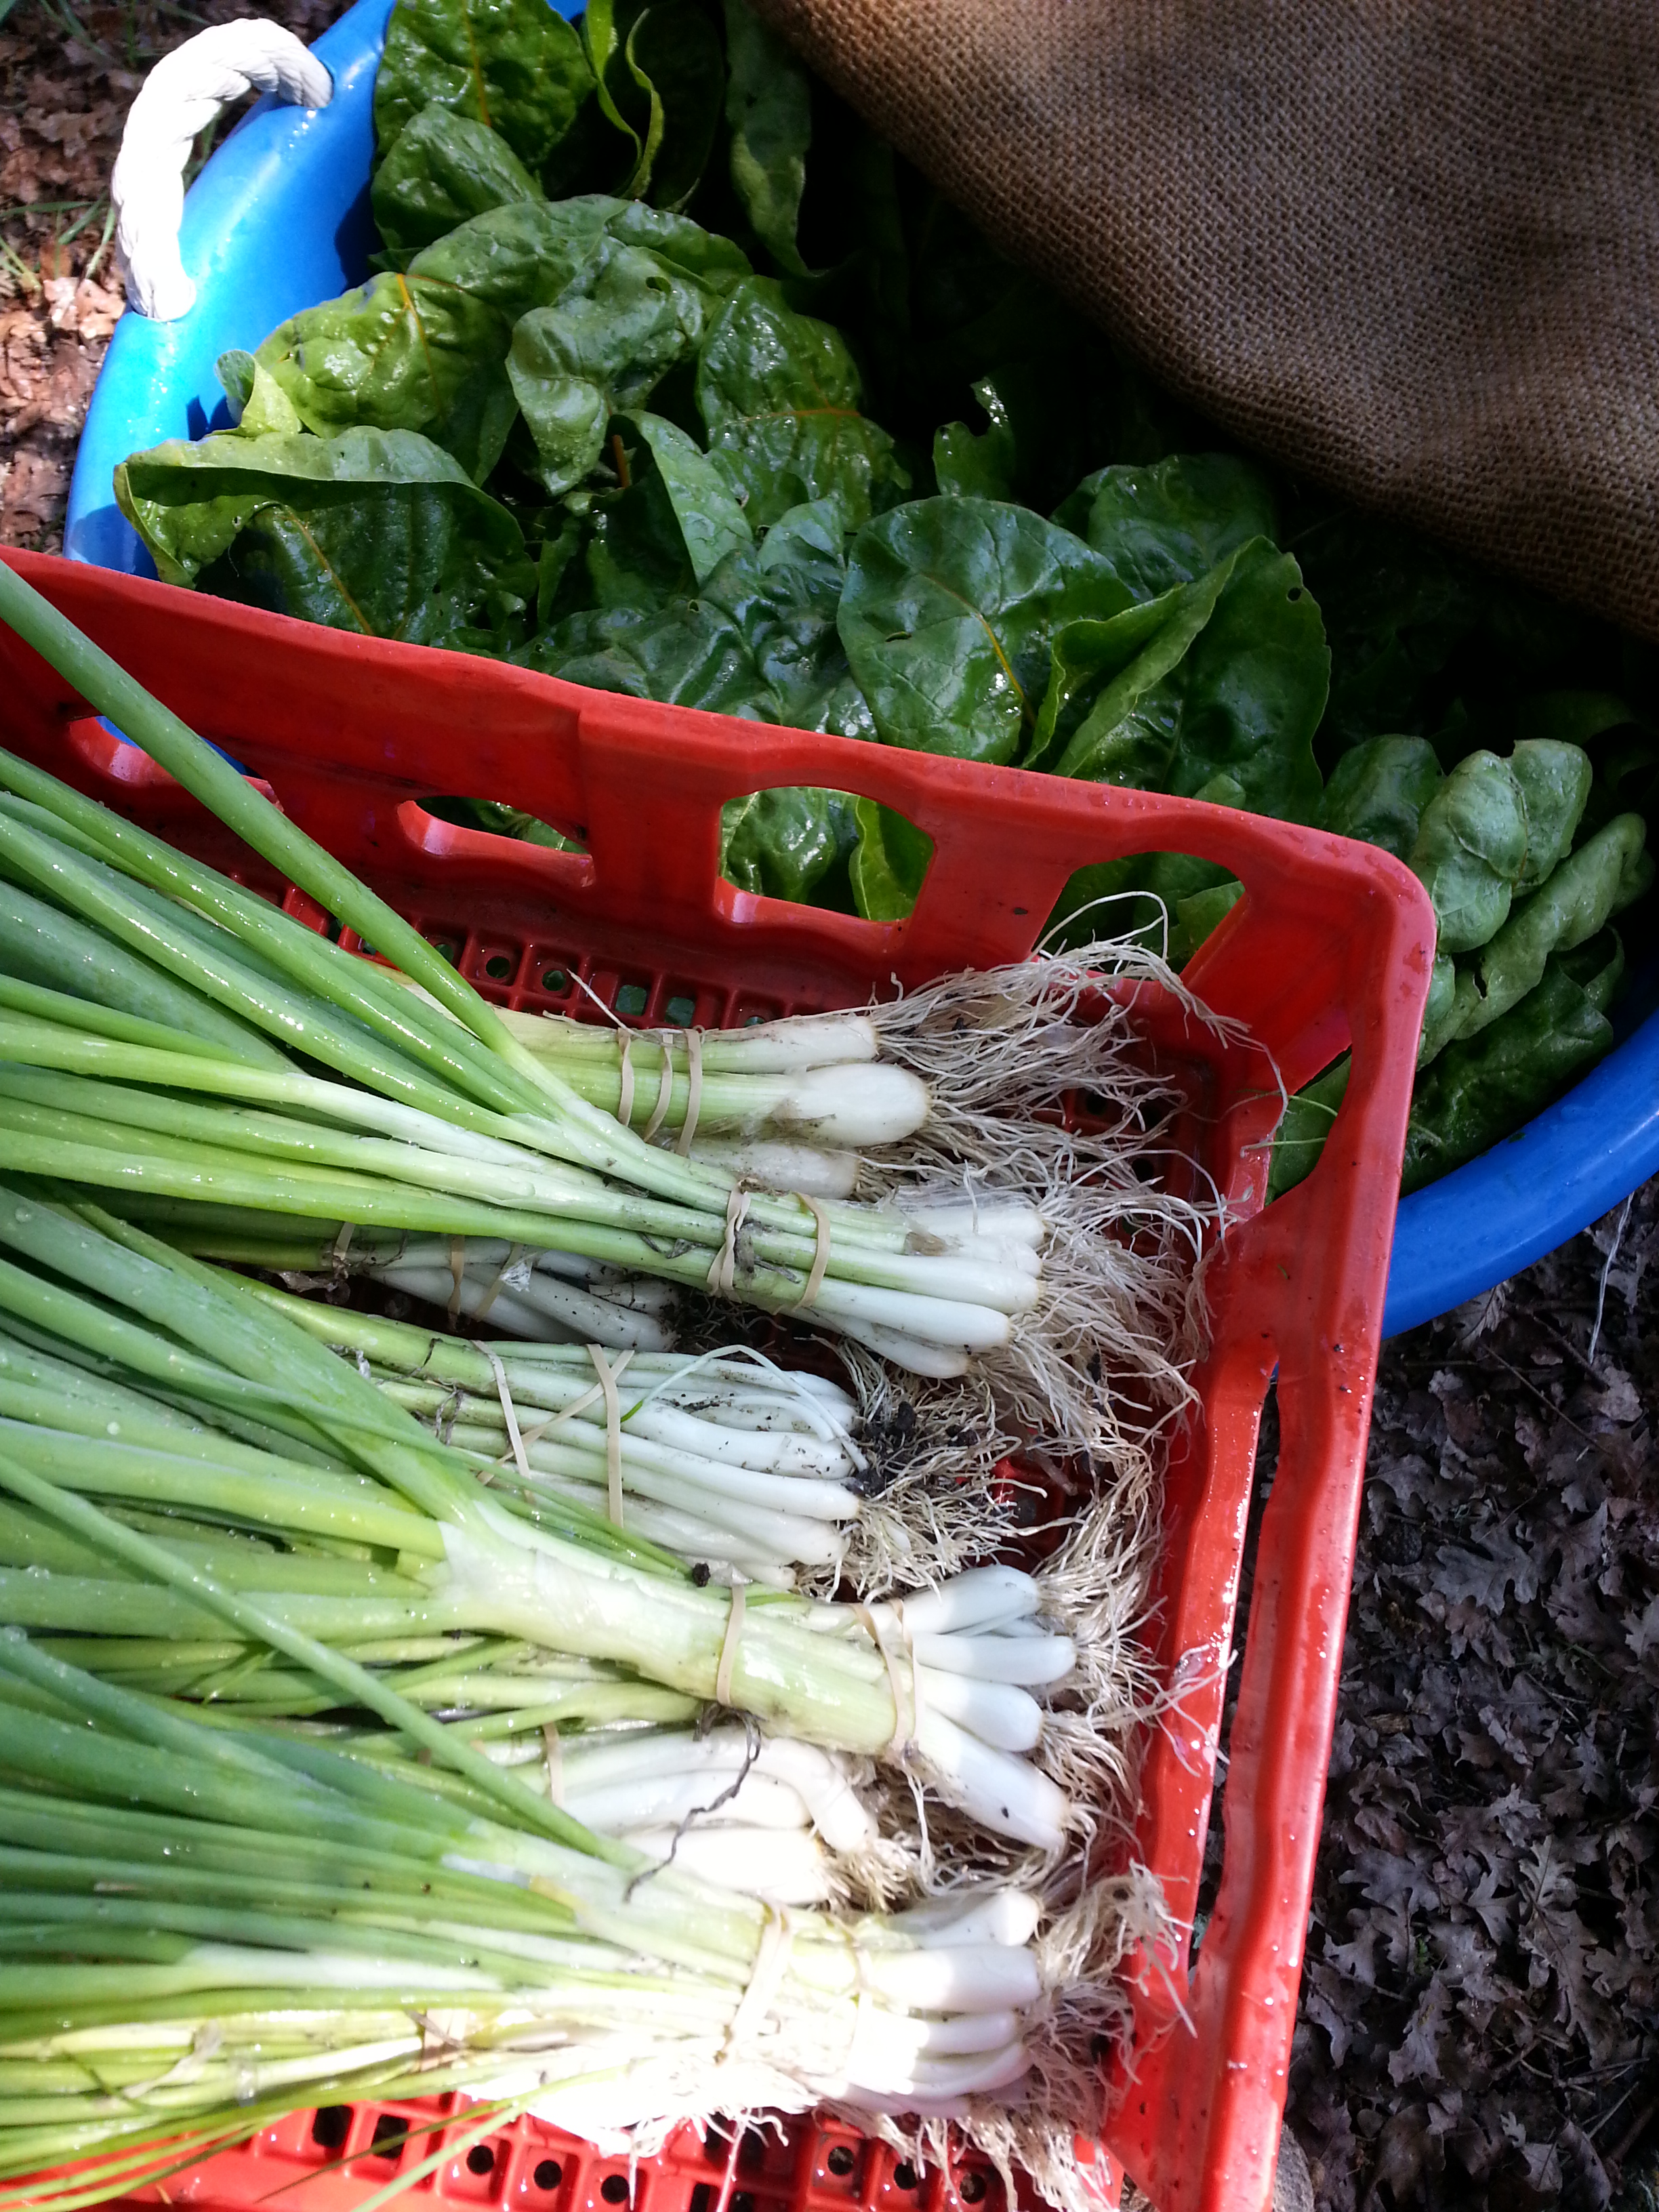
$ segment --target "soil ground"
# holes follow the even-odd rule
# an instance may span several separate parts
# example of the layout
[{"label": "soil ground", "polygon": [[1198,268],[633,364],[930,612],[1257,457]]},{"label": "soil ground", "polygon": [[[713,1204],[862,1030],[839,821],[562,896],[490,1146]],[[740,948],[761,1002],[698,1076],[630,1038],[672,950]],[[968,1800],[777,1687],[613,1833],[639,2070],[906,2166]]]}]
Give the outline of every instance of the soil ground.
[{"label": "soil ground", "polygon": [[[1659,2212],[1659,1182],[1624,1208],[1486,1299],[1386,1346],[1379,1378],[1343,1680],[1292,2070],[1289,2118],[1323,2212],[1463,2207],[1469,2212]],[[57,550],[76,441],[120,297],[111,261],[107,183],[127,103],[155,58],[204,24],[248,11],[231,0],[74,7],[69,0],[15,0],[0,17],[0,543]],[[279,0],[264,11],[310,39],[337,13],[335,0]],[[1272,1407],[1263,1434],[1259,1503],[1272,1486]]]}]

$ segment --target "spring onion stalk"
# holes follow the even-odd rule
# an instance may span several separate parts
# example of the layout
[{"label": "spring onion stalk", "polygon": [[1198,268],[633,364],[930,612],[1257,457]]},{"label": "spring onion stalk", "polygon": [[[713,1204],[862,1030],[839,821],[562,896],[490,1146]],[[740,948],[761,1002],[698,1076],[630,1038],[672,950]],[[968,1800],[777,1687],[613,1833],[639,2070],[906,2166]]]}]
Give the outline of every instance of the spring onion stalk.
[{"label": "spring onion stalk", "polygon": [[[257,851],[375,948],[418,993],[309,933],[243,890],[19,760],[0,760],[0,875],[33,901],[53,908],[222,1017],[368,1092],[475,1134],[502,1135],[524,1158],[485,1160],[452,1144],[319,1127],[301,1112],[253,1112],[210,1091],[195,1067],[196,1104],[173,1087],[42,1066],[9,1078],[0,1115],[8,1155],[18,1171],[175,1201],[203,1201],[447,1236],[503,1237],[787,1310],[811,1296],[815,1320],[932,1372],[959,1371],[978,1355],[1019,1346],[1031,1335],[1036,1279],[994,1252],[920,1248],[896,1209],[738,1193],[729,1172],[641,1140],[622,1096],[621,1046],[611,1041],[623,1121],[581,1092],[471,990],[433,948],[11,572],[0,580],[0,615]],[[763,1081],[752,1046],[708,1056],[709,1083],[732,1085],[732,1126],[830,1129],[813,1068],[773,1070],[793,1103],[768,1104],[742,1087]],[[927,1098],[915,1074],[867,1059],[861,1031],[842,1065],[889,1096],[892,1135],[915,1127]],[[665,1126],[682,1080],[665,1038],[656,1045]],[[149,1000],[127,1013],[191,1035],[185,1008]],[[73,977],[33,969],[19,980],[63,991]],[[571,1062],[589,1085],[603,1061],[579,1053]],[[682,1121],[691,1109],[691,1047],[686,1044]]]},{"label": "spring onion stalk", "polygon": [[1042,1996],[1026,1899],[1013,1896],[999,1923],[978,1904],[957,1913],[836,1919],[775,1908],[623,1846],[560,1843],[506,1807],[483,1815],[318,1741],[296,1769],[294,1741],[261,1725],[228,1732],[99,1679],[9,1630],[0,1636],[0,1947],[1,2175],[17,2178],[73,2160],[92,2167],[0,2198],[70,2211],[158,2168],[144,2160],[161,2142],[231,2141],[298,2106],[464,2087],[586,2126],[672,2120],[749,2104],[800,2109],[831,2095],[904,2107],[1009,2087],[1027,2069],[1026,2023]]},{"label": "spring onion stalk", "polygon": [[[56,1633],[85,1632],[105,1605],[106,1629],[119,1635],[200,1634],[227,1626],[325,1680],[435,1757],[441,1742],[471,1788],[507,1786],[488,1762],[337,1650],[337,1640],[380,1634],[471,1632],[522,1639],[579,1656],[619,1663],[668,1688],[750,1713],[771,1729],[831,1747],[877,1755],[915,1742],[948,1793],[985,1825],[1042,1845],[1058,1843],[1070,1810],[1062,1793],[1034,1768],[945,1715],[927,1692],[937,1674],[971,1683],[988,1674],[975,1632],[933,1638],[925,1662],[861,1615],[767,1590],[739,1601],[608,1523],[596,1485],[587,1510],[530,1482],[480,1484],[476,1460],[446,1445],[362,1374],[241,1284],[174,1253],[131,1225],[0,1192],[0,1314],[68,1364],[85,1366],[87,1346],[129,1387],[182,1385],[210,1406],[244,1389],[349,1461],[358,1482],[297,1460],[278,1477],[258,1480],[115,1436],[26,1428],[8,1451],[0,1425],[0,1491],[62,1549],[45,1575],[38,1554],[0,1572],[0,1620]],[[309,1535],[395,1552],[395,1568],[343,1558],[267,1560],[250,1531],[279,1536],[290,1551]],[[821,1479],[728,1468],[705,1457],[708,1483],[806,1483],[816,1503],[829,1504]],[[727,1495],[725,1522],[761,1550],[779,1534],[763,1510]],[[1024,1676],[1035,1685],[1054,1680],[1051,1639],[1033,1637]],[[189,1515],[192,1528],[162,1535],[134,1516],[161,1510]],[[1020,1665],[999,1655],[988,1678],[999,1692],[1021,1682]],[[1015,1619],[1036,1613],[1038,1591],[1027,1578]],[[641,1437],[635,1455],[663,1464],[666,1448]]]}]

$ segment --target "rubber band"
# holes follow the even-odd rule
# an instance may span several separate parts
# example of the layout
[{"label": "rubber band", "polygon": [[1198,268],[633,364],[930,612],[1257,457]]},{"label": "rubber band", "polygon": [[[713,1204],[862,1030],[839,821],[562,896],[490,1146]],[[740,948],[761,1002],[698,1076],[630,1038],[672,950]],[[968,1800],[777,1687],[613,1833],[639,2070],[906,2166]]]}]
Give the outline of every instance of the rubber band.
[{"label": "rubber band", "polygon": [[527,1482],[532,1479],[523,1438],[519,1425],[503,1364],[499,1357],[487,1346],[480,1346],[495,1376],[506,1426],[516,1465],[520,1476]]},{"label": "rubber band", "polygon": [[700,1112],[702,1082],[702,1032],[700,1029],[688,1028],[684,1032],[688,1061],[688,1094],[684,1121],[677,1141],[676,1151],[682,1157],[689,1156],[695,1137]]},{"label": "rubber band", "polygon": [[750,1194],[735,1185],[728,1194],[724,1238],[707,1275],[708,1287],[717,1294],[730,1297],[735,1285],[736,1239],[750,1209]]},{"label": "rubber band", "polygon": [[507,1274],[531,1248],[516,1243],[510,1244],[505,1256],[471,1316],[475,1322],[482,1322],[489,1313],[506,1280]]},{"label": "rubber band", "polygon": [[672,1103],[674,1073],[672,1048],[672,1032],[665,1030],[659,1033],[662,1061],[657,1100],[642,1134],[644,1141],[651,1141],[663,1125]]},{"label": "rubber band", "polygon": [[454,1237],[449,1240],[449,1265],[453,1285],[452,1293],[447,1307],[447,1323],[452,1329],[455,1327],[459,1312],[466,1258],[465,1238]]},{"label": "rubber band", "polygon": [[754,2040],[754,2030],[760,2025],[777,1993],[787,1966],[793,1939],[793,1916],[775,1906],[767,1905],[768,1919],[758,1945],[750,1981],[735,2009],[722,2045],[721,2060],[729,2063],[735,2059],[745,2043]]},{"label": "rubber band", "polygon": [[620,1409],[616,1385],[617,1371],[611,1367],[601,1347],[591,1343],[586,1347],[596,1370],[605,1407],[608,1518],[619,1530],[623,1525],[621,1445]]},{"label": "rubber band", "polygon": [[331,1259],[332,1270],[337,1275],[345,1271],[347,1255],[352,1241],[356,1224],[348,1220],[342,1223],[331,1246]]},{"label": "rubber band", "polygon": [[621,1034],[619,1054],[620,1083],[619,1100],[616,1117],[623,1127],[630,1126],[634,1099],[635,1081],[631,1059],[631,1034],[623,1030]]},{"label": "rubber band", "polygon": [[828,1209],[822,1201],[811,1194],[799,1191],[790,1194],[811,1212],[815,1220],[815,1249],[813,1261],[802,1296],[795,1303],[797,1309],[806,1309],[815,1304],[824,1278],[830,1254],[831,1224]]},{"label": "rubber band", "polygon": [[735,1575],[731,1588],[731,1607],[722,1641],[714,1683],[714,1699],[720,1705],[730,1706],[732,1674],[741,1637],[746,1602],[745,1583]]},{"label": "rubber band", "polygon": [[563,1808],[563,1795],[562,1745],[556,1723],[546,1723],[542,1729],[547,1759],[550,1797],[554,1806]]},{"label": "rubber band", "polygon": [[[919,1678],[915,1658],[907,1634],[904,1640],[910,1663],[910,1692],[911,1720],[907,1727],[898,1660],[883,1633],[870,1607],[860,1604],[854,1608],[885,1664],[895,1707],[896,1726],[884,1755],[901,1759],[914,1741],[920,1718]],[[899,1614],[902,1634],[902,1607],[892,1607]]]}]

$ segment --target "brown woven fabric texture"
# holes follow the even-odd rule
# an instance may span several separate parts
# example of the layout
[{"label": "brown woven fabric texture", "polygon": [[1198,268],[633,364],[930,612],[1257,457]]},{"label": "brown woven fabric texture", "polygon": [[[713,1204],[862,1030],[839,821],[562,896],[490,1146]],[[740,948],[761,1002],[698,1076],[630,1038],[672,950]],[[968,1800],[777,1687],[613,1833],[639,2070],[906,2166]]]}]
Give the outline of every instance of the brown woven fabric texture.
[{"label": "brown woven fabric texture", "polygon": [[761,14],[1006,249],[1043,270],[1175,388],[1259,450],[1646,634],[1659,637],[1659,0],[757,0]]}]

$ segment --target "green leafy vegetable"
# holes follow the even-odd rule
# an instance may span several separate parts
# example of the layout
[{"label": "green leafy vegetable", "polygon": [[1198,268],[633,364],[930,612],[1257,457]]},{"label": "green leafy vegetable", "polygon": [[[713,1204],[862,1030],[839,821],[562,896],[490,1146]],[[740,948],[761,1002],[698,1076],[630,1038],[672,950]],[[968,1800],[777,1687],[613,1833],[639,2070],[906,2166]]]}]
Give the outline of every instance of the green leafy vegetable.
[{"label": "green leafy vegetable", "polygon": [[1352,1068],[1351,1056],[1346,1053],[1330,1068],[1289,1100],[1274,1139],[1269,1169],[1268,1197],[1271,1201],[1304,1181],[1316,1164],[1344,1097]]},{"label": "green leafy vegetable", "polygon": [[886,921],[902,919],[912,911],[933,854],[933,841],[901,815],[867,798],[860,798],[854,805],[859,842],[851,859],[850,875],[858,911],[867,919]]},{"label": "green leafy vegetable", "polygon": [[383,244],[394,255],[406,258],[442,238],[464,222],[501,206],[544,200],[540,185],[498,132],[434,100],[405,126],[374,173],[370,201]]},{"label": "green leafy vegetable", "polygon": [[303,312],[265,339],[254,358],[287,395],[305,427],[325,439],[350,428],[417,431],[447,447],[477,481],[482,481],[499,459],[517,408],[504,367],[511,332],[495,309],[465,290],[411,274],[383,273],[337,301]]},{"label": "green leafy vegetable", "polygon": [[798,503],[834,496],[854,526],[904,487],[889,434],[859,412],[861,383],[847,344],[830,325],[792,311],[775,280],[753,278],[738,286],[702,343],[695,392],[712,453],[726,473],[756,527],[765,527]]},{"label": "green leafy vegetable", "polygon": [[1540,986],[1476,1036],[1452,1043],[1418,1079],[1407,1133],[1401,1188],[1407,1193],[1476,1156],[1535,1115],[1571,1080],[1606,1054],[1613,1035],[1606,1013],[1622,970],[1624,956],[1610,931],[1572,953],[1552,957]]},{"label": "green leafy vegetable", "polygon": [[1015,497],[1018,465],[1018,442],[1007,408],[994,379],[984,379],[972,387],[991,424],[986,434],[975,434],[964,422],[954,422],[940,427],[934,434],[933,454],[935,479],[940,494],[1009,501]]},{"label": "green leafy vegetable", "polygon": [[1468,1038],[1498,1019],[1541,981],[1550,956],[1574,950],[1599,933],[1609,918],[1643,884],[1637,867],[1643,858],[1646,831],[1639,816],[1620,816],[1553,869],[1544,885],[1515,903],[1503,927],[1457,975],[1455,1035]]},{"label": "green leafy vegetable", "polygon": [[1577,744],[1535,738],[1516,744],[1509,764],[1527,808],[1528,851],[1516,887],[1518,893],[1531,890],[1547,879],[1571,842],[1589,797],[1593,771],[1588,757]]},{"label": "green leafy vegetable", "polygon": [[638,413],[632,419],[650,447],[678,524],[696,582],[703,584],[728,553],[753,544],[752,534],[741,508],[731,496],[724,479],[693,439],[677,426],[649,413]]},{"label": "green leafy vegetable", "polygon": [[781,270],[799,276],[806,270],[796,239],[805,179],[805,157],[811,138],[811,103],[809,80],[780,40],[757,19],[743,0],[725,0],[726,58],[730,74],[726,93],[726,114],[731,134],[730,168],[732,184],[752,229]]},{"label": "green leafy vegetable", "polygon": [[1032,736],[1047,684],[1051,638],[1060,625],[1097,611],[1117,611],[1125,596],[1102,560],[1072,533],[1018,506],[981,499],[936,498],[897,507],[866,526],[854,544],[840,614],[841,633],[854,674],[867,696],[881,738],[890,744],[990,762],[1011,762]]},{"label": "green leafy vegetable", "polygon": [[1171,593],[1174,640],[1185,647],[1170,665],[1168,633],[1161,632],[1100,697],[1055,765],[1057,773],[1210,799],[1290,820],[1309,820],[1317,809],[1321,783],[1311,746],[1327,696],[1329,663],[1318,610],[1304,591],[1296,562],[1260,538],[1229,556],[1208,578]]},{"label": "green leafy vegetable", "polygon": [[178,441],[132,458],[116,471],[117,499],[170,582],[204,581],[223,594],[338,629],[423,643],[505,650],[535,593],[536,581],[517,523],[437,446],[410,432],[355,429],[331,441],[300,435],[214,434],[195,444]]},{"label": "green leafy vegetable", "polygon": [[1377,845],[1404,861],[1416,846],[1422,814],[1444,780],[1434,749],[1424,739],[1407,737],[1379,737],[1358,744],[1343,756],[1324,791],[1322,824],[1332,832]]},{"label": "green leafy vegetable", "polygon": [[854,802],[843,793],[809,788],[787,788],[759,792],[730,802],[723,811],[721,873],[740,890],[803,903],[820,892],[829,878],[844,872],[858,838]]},{"label": "green leafy vegetable", "polygon": [[1271,488],[1258,469],[1235,457],[1216,454],[1176,455],[1146,466],[1113,466],[1095,471],[1056,511],[1055,520],[1077,532],[1105,557],[1134,599],[1150,599],[1204,574],[1254,538],[1274,539],[1278,531]]},{"label": "green leafy vegetable", "polygon": [[607,238],[554,304],[523,314],[513,331],[507,370],[513,392],[536,441],[544,483],[555,494],[571,489],[590,473],[604,450],[611,415],[641,407],[668,370],[692,351],[702,336],[708,296],[703,288],[648,250]]},{"label": "green leafy vegetable", "polygon": [[[383,634],[435,638],[594,686],[746,718],[1249,809],[1373,842],[1413,866],[1433,897],[1439,932],[1418,1064],[1436,1075],[1413,1159],[1451,1158],[1468,1128],[1496,1126],[1601,1035],[1590,953],[1652,874],[1638,817],[1659,805],[1659,666],[1607,629],[1212,445],[1217,435],[996,248],[734,0],[594,0],[574,31],[540,0],[395,0],[376,96],[378,277],[220,364],[238,432],[132,459],[120,493],[167,576]],[[893,920],[911,910],[932,847],[875,803],[808,789],[754,793],[726,809],[721,864],[738,887]],[[1080,871],[1048,920],[1062,937],[1119,928],[1190,958],[1242,896],[1224,867],[1166,851]],[[1338,1069],[1294,1103],[1275,1153],[1275,1189],[1312,1159],[1340,1089]]]},{"label": "green leafy vegetable", "polygon": [[1424,809],[1409,864],[1431,895],[1438,925],[1438,950],[1448,954],[1466,951],[1486,942],[1504,921],[1528,854],[1528,825],[1525,799],[1508,763],[1483,750],[1459,763]]},{"label": "green leafy vegetable", "polygon": [[526,167],[537,171],[568,131],[592,90],[592,78],[579,37],[568,23],[542,0],[399,0],[388,21],[386,46],[376,80],[374,117],[377,141],[384,154],[413,119],[434,100],[496,131]]}]

